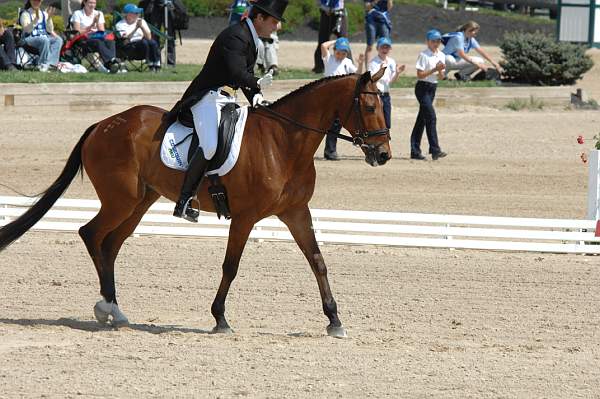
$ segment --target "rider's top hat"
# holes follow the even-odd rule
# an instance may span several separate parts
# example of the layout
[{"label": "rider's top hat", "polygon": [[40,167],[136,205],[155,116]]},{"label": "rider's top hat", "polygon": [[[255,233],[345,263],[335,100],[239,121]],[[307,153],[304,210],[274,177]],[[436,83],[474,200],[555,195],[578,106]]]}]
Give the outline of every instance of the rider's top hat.
[{"label": "rider's top hat", "polygon": [[288,4],[288,0],[258,0],[251,2],[252,6],[257,8],[262,11],[263,11],[276,19],[280,21],[285,22],[283,15]]}]

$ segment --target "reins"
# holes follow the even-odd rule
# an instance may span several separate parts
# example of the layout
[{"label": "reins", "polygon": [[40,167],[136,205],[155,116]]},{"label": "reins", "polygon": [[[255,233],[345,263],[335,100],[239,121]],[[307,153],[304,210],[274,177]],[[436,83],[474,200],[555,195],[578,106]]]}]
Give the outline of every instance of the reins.
[{"label": "reins", "polygon": [[332,125],[329,129],[321,129],[312,127],[297,121],[264,105],[259,104],[259,109],[266,111],[272,115],[293,125],[302,129],[321,134],[330,135],[334,135],[338,138],[350,142],[354,142],[354,138],[350,136],[347,136],[341,133],[342,124],[337,117],[333,122]]},{"label": "reins", "polygon": [[353,111],[355,111],[358,119],[359,128],[354,137],[341,134],[341,130],[343,125],[339,118],[334,119],[329,129],[314,128],[303,123],[295,120],[288,116],[274,110],[269,107],[259,103],[257,108],[265,111],[275,117],[302,129],[321,134],[328,135],[332,135],[340,139],[350,142],[354,145],[363,147],[364,146],[372,147],[372,145],[365,143],[367,138],[385,135],[389,136],[389,129],[385,128],[369,131],[365,129],[362,113],[360,106],[360,94],[378,95],[378,92],[368,91],[360,91],[360,86],[362,82],[361,77],[357,81],[354,93],[353,104],[348,113],[344,121],[348,121]]}]

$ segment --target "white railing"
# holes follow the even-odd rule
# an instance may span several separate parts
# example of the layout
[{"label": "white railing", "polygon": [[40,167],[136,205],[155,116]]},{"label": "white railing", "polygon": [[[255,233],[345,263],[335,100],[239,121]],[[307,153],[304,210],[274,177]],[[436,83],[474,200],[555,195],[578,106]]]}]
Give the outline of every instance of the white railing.
[{"label": "white railing", "polygon": [[[312,209],[313,225],[318,241],[324,243],[450,248],[567,253],[600,254],[600,238],[595,235],[596,222],[592,220],[543,219],[384,212]],[[133,235],[161,235],[191,237],[228,237],[229,222],[217,219],[214,214],[202,212],[198,224],[193,224],[171,216],[173,204],[169,203],[157,203],[152,206],[135,231]],[[60,199],[41,221],[34,226],[34,230],[62,231],[73,232],[93,218],[101,204],[97,200]],[[257,223],[249,238],[260,240],[292,240],[291,235],[283,223],[275,218],[268,218]],[[36,200],[23,197],[0,196],[0,226],[5,225],[23,213]]]}]

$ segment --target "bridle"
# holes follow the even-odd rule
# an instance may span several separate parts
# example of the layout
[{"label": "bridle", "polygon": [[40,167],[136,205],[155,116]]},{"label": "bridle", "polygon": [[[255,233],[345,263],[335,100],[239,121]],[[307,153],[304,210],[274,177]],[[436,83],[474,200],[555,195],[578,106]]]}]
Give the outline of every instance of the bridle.
[{"label": "bridle", "polygon": [[[343,124],[337,116],[328,129],[321,129],[312,127],[297,121],[262,104],[259,104],[259,108],[276,117],[300,128],[314,132],[327,135],[332,135],[340,139],[350,142],[354,145],[365,149],[374,155],[376,146],[365,141],[373,137],[386,136],[390,139],[389,129],[385,128],[374,130],[367,130],[364,124],[364,120],[361,107],[361,95],[378,95],[378,92],[370,91],[362,91],[361,86],[366,79],[362,76],[357,80],[354,92],[353,104],[345,118]],[[348,136],[341,133],[342,126],[350,119],[353,110],[357,118],[358,124],[358,130],[354,132],[354,136]]]}]

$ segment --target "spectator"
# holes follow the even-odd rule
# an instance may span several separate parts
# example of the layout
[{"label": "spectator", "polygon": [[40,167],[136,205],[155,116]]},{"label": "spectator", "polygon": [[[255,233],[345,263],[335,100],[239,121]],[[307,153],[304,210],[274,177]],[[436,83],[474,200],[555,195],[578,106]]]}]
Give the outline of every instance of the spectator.
[{"label": "spectator", "polygon": [[445,59],[444,55],[439,49],[441,42],[441,35],[439,31],[435,30],[430,30],[427,34],[427,49],[419,54],[416,65],[418,79],[415,88],[415,94],[419,103],[419,112],[411,136],[411,159],[422,160],[426,158],[421,154],[420,144],[424,129],[426,129],[429,146],[429,152],[434,160],[448,155],[441,150],[438,141],[436,126],[436,114],[433,106],[438,80],[444,78]]},{"label": "spectator", "polygon": [[471,75],[476,71],[480,70],[485,72],[488,68],[482,58],[475,56],[471,56],[467,55],[472,48],[491,63],[500,75],[502,71],[500,65],[491,58],[483,48],[481,48],[475,37],[478,33],[480,29],[480,25],[472,20],[457,29],[457,32],[446,33],[443,38],[444,44],[443,54],[445,54],[446,68],[446,74],[452,70],[459,70],[454,75],[457,80],[467,81],[471,79]]},{"label": "spectator", "polygon": [[[257,66],[262,74],[270,72],[275,77],[278,73],[278,58],[277,53],[279,46],[277,31],[275,31],[267,38],[259,37],[263,45],[258,49]],[[277,30],[281,29],[281,22],[279,22],[277,26]]]},{"label": "spectator", "polygon": [[[173,0],[141,0],[138,5],[140,8],[144,9],[144,13],[146,20],[160,30],[165,24],[165,3],[167,3],[167,7],[173,7]],[[167,64],[173,66],[176,64],[175,38],[176,32],[172,12],[167,12],[167,25],[166,33],[168,37],[167,44]],[[158,42],[160,40],[155,34],[153,39]]]},{"label": "spectator", "polygon": [[[324,69],[321,52],[321,44],[330,40],[332,34],[338,38],[343,37],[347,37],[347,24],[346,11],[344,5],[344,0],[320,0],[320,19],[318,39],[318,45],[314,54],[314,67],[312,71],[315,73],[323,73]],[[349,51],[348,56],[351,60],[351,54]]]},{"label": "spectator", "polygon": [[400,65],[398,66],[393,58],[389,57],[392,47],[392,41],[387,37],[380,37],[377,42],[377,47],[378,55],[371,60],[368,68],[372,75],[378,72],[381,67],[386,67],[384,74],[376,83],[382,103],[387,129],[391,128],[391,102],[390,93],[389,93],[391,84],[394,83],[405,69],[405,65]]},{"label": "spectator", "polygon": [[247,0],[234,0],[230,7],[229,26],[240,22],[243,16],[244,16],[250,5],[250,2]]},{"label": "spectator", "polygon": [[71,18],[73,29],[88,37],[84,39],[84,44],[91,52],[97,52],[100,56],[102,63],[98,63],[93,66],[100,71],[106,73],[110,72],[114,73],[118,72],[121,66],[121,61],[116,58],[116,49],[114,40],[109,40],[104,37],[105,25],[104,15],[102,11],[96,10],[96,0],[83,0],[81,9],[74,12]]},{"label": "spectator", "polygon": [[390,38],[392,25],[389,13],[393,6],[393,0],[365,0],[365,9],[366,13],[365,18],[365,28],[367,44],[365,54],[365,61],[368,65],[373,55],[373,45],[378,39],[383,37]]},{"label": "spectator", "polygon": [[13,35],[11,31],[5,28],[3,24],[2,19],[0,19],[0,70],[6,70],[11,71],[16,70],[16,58],[15,43]]},{"label": "spectator", "polygon": [[136,59],[144,58],[151,71],[156,71],[160,70],[160,51],[158,43],[152,39],[150,28],[144,19],[140,18],[140,14],[143,10],[130,3],[124,6],[123,11],[125,17],[115,25],[115,29],[120,33],[121,37],[124,41],[124,45],[123,49],[125,53],[130,54]]},{"label": "spectator", "polygon": [[19,23],[22,27],[23,31],[23,39],[27,45],[37,49],[39,52],[38,69],[43,72],[48,72],[50,67],[55,69],[59,61],[60,51],[64,40],[54,32],[53,22],[51,18],[56,11],[54,7],[48,7],[46,11],[41,10],[41,6],[42,0],[29,0],[25,3],[24,8],[19,17]]},{"label": "spectator", "polygon": [[[360,54],[357,68],[348,57],[351,50],[348,39],[342,37],[338,39],[325,42],[321,44],[321,51],[322,61],[324,65],[325,77],[337,76],[354,73],[362,73],[364,61],[364,54]],[[323,157],[327,160],[339,160],[336,149],[337,145],[337,137],[330,135],[326,137],[326,143]],[[334,52],[333,57],[329,49],[333,46]]]}]

